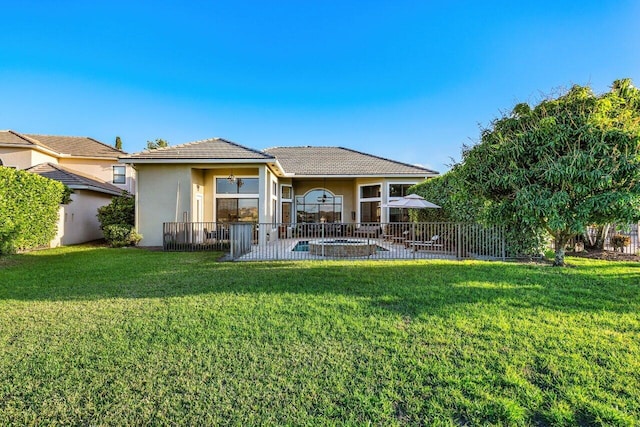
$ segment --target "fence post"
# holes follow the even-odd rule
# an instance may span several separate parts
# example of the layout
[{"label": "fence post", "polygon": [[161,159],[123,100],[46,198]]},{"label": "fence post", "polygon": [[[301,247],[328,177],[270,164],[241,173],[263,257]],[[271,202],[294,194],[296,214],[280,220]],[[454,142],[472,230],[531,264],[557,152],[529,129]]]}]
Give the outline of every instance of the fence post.
[{"label": "fence post", "polygon": [[412,256],[415,261],[416,257],[417,249],[416,251],[417,246],[413,246],[413,242],[410,241],[415,241],[417,240],[416,233],[416,223],[412,221],[412,233],[410,237],[409,248],[412,249]]},{"label": "fence post", "polygon": [[460,223],[456,223],[456,257],[458,260],[462,259],[462,234],[461,225]]},{"label": "fence post", "polygon": [[232,260],[235,260],[234,250],[235,232],[235,226],[234,228],[230,222],[229,227],[229,237],[230,255]]},{"label": "fence post", "polygon": [[501,244],[502,260],[505,261],[506,259],[506,244],[505,227],[503,226],[500,227],[501,235]]}]

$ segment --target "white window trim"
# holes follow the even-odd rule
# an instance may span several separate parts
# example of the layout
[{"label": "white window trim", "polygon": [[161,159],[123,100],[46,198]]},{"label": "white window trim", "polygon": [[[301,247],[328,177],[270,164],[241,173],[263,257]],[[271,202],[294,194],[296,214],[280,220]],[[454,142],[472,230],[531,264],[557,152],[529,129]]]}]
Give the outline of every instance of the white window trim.
[{"label": "white window trim", "polygon": [[[295,196],[293,193],[293,186],[290,184],[281,184],[279,187],[280,192],[279,193],[280,198],[279,203],[280,208],[278,214],[278,222],[283,224],[283,217],[282,219],[283,209],[283,203],[291,203],[291,210],[290,215],[292,215],[291,222],[292,225],[296,223],[295,206],[294,199],[295,201]],[[291,188],[290,193],[291,197],[287,198],[283,197],[284,192],[282,190],[286,187]]]},{"label": "white window trim", "polygon": [[[216,183],[217,179],[227,179],[227,175],[213,175],[213,196],[212,207],[214,223],[218,221],[217,214],[217,199],[257,199],[259,207],[260,201],[259,193],[248,193],[218,194],[217,191],[217,187]],[[236,176],[236,179],[254,178],[259,180],[259,175],[243,175],[241,176]]]},{"label": "white window trim", "polygon": [[[127,181],[127,169],[125,165],[113,165],[112,168],[112,183],[115,184],[122,185],[126,185]],[[122,174],[117,174],[118,176],[122,176],[123,178],[123,182],[116,182],[115,177],[116,179],[116,168],[124,170]]]},{"label": "white window trim", "polygon": [[[214,208],[215,206],[215,199],[218,198],[259,198],[259,193],[233,193],[229,194],[223,193],[217,193],[217,189],[216,180],[219,179],[227,179],[227,176],[218,175],[213,177]],[[245,175],[241,176],[236,176],[236,179],[242,179],[251,178],[259,180],[259,176],[255,175]]]},{"label": "white window trim", "polygon": [[386,197],[387,203],[397,200],[399,200],[403,198],[402,196],[390,196],[390,186],[393,185],[410,185],[412,186],[418,184],[418,182],[388,182],[387,184],[386,193]]},{"label": "white window trim", "polygon": [[[295,196],[294,197],[293,190],[293,186],[290,184],[281,184],[280,187],[280,197],[281,201],[293,201]],[[291,193],[291,197],[290,198],[286,198],[282,195],[284,194],[283,189],[286,187],[291,188],[290,195]]]},{"label": "white window trim", "polygon": [[[340,214],[341,214],[341,223],[344,223],[344,210],[345,200],[344,195],[340,194],[336,194],[326,188],[320,187],[316,187],[309,190],[302,195],[298,196],[304,198],[309,193],[316,190],[325,191],[329,193],[334,197],[340,197],[342,198]],[[297,224],[297,210],[296,195],[293,195],[293,199],[291,199],[292,203],[292,210],[293,208],[292,214],[293,218],[292,219],[292,224]]]},{"label": "white window trim", "polygon": [[[375,183],[358,184],[357,198],[356,215],[356,223],[361,223],[361,202],[374,202],[378,201],[382,206],[382,201],[383,191],[384,187],[383,182],[379,182]],[[380,196],[372,198],[361,198],[362,191],[361,193],[361,188],[367,186],[376,186],[376,185],[380,186]],[[382,221],[382,211],[381,216],[380,221]]]}]

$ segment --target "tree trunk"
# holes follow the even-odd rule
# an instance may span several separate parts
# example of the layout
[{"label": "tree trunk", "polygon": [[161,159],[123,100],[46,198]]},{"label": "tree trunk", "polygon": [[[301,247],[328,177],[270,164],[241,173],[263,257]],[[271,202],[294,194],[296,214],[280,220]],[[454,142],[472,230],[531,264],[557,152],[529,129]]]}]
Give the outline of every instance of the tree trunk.
[{"label": "tree trunk", "polygon": [[598,226],[597,228],[597,232],[595,244],[595,249],[603,250],[605,241],[610,228],[610,224],[604,224],[606,225]]},{"label": "tree trunk", "polygon": [[567,236],[561,235],[557,235],[559,236],[554,236],[555,248],[555,257],[553,266],[565,267],[565,247],[568,240]]}]

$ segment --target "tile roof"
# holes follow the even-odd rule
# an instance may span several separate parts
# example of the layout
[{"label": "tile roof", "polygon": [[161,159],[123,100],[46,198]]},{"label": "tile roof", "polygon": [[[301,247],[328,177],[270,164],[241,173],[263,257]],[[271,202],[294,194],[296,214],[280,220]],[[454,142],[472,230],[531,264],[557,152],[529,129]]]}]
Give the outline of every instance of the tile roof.
[{"label": "tile roof", "polygon": [[275,156],[286,173],[305,176],[356,175],[374,176],[393,175],[418,175],[422,176],[437,175],[438,172],[419,166],[412,165],[372,155],[341,147],[320,147],[304,146],[302,147],[276,147],[263,150],[269,154]]},{"label": "tile roof", "polygon": [[91,157],[116,159],[120,156],[127,153],[89,137],[61,136],[30,134],[23,134],[10,130],[0,131],[0,144],[30,145],[44,148],[62,155],[68,155],[80,157]]},{"label": "tile roof", "polygon": [[95,177],[84,175],[55,164],[49,163],[42,163],[25,170],[60,182],[72,189],[87,189],[95,191],[114,195],[118,195],[122,194],[123,190],[107,182],[102,181]]},{"label": "tile roof", "polygon": [[232,160],[255,159],[261,159],[268,160],[273,159],[272,155],[240,145],[236,143],[220,138],[209,139],[191,142],[179,145],[151,150],[148,150],[122,157],[125,159],[155,159],[159,160],[202,159],[227,159]]}]

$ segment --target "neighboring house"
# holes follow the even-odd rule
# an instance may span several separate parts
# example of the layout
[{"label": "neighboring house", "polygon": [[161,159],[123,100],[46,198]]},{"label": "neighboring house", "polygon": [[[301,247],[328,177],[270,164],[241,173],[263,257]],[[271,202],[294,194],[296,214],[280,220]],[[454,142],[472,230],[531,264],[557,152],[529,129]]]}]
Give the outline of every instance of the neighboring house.
[{"label": "neighboring house", "polygon": [[260,151],[219,138],[215,138],[154,150],[149,150],[121,157],[120,161],[136,168],[136,225],[143,238],[140,244],[144,246],[161,246],[163,242],[163,222],[252,222],[272,225],[319,222],[360,223],[400,222],[407,219],[399,209],[380,207],[385,203],[405,195],[410,186],[439,174],[432,170],[340,147],[278,147]]},{"label": "neighboring house", "polygon": [[8,130],[0,132],[0,165],[29,171],[64,183],[74,191],[71,197],[72,202],[67,205],[61,205],[57,235],[51,242],[51,246],[74,244],[97,239],[103,237],[97,218],[97,208],[110,203],[112,197],[126,191],[133,193],[135,186],[135,177],[132,167],[117,162],[119,157],[126,153],[91,138],[26,134]]}]

